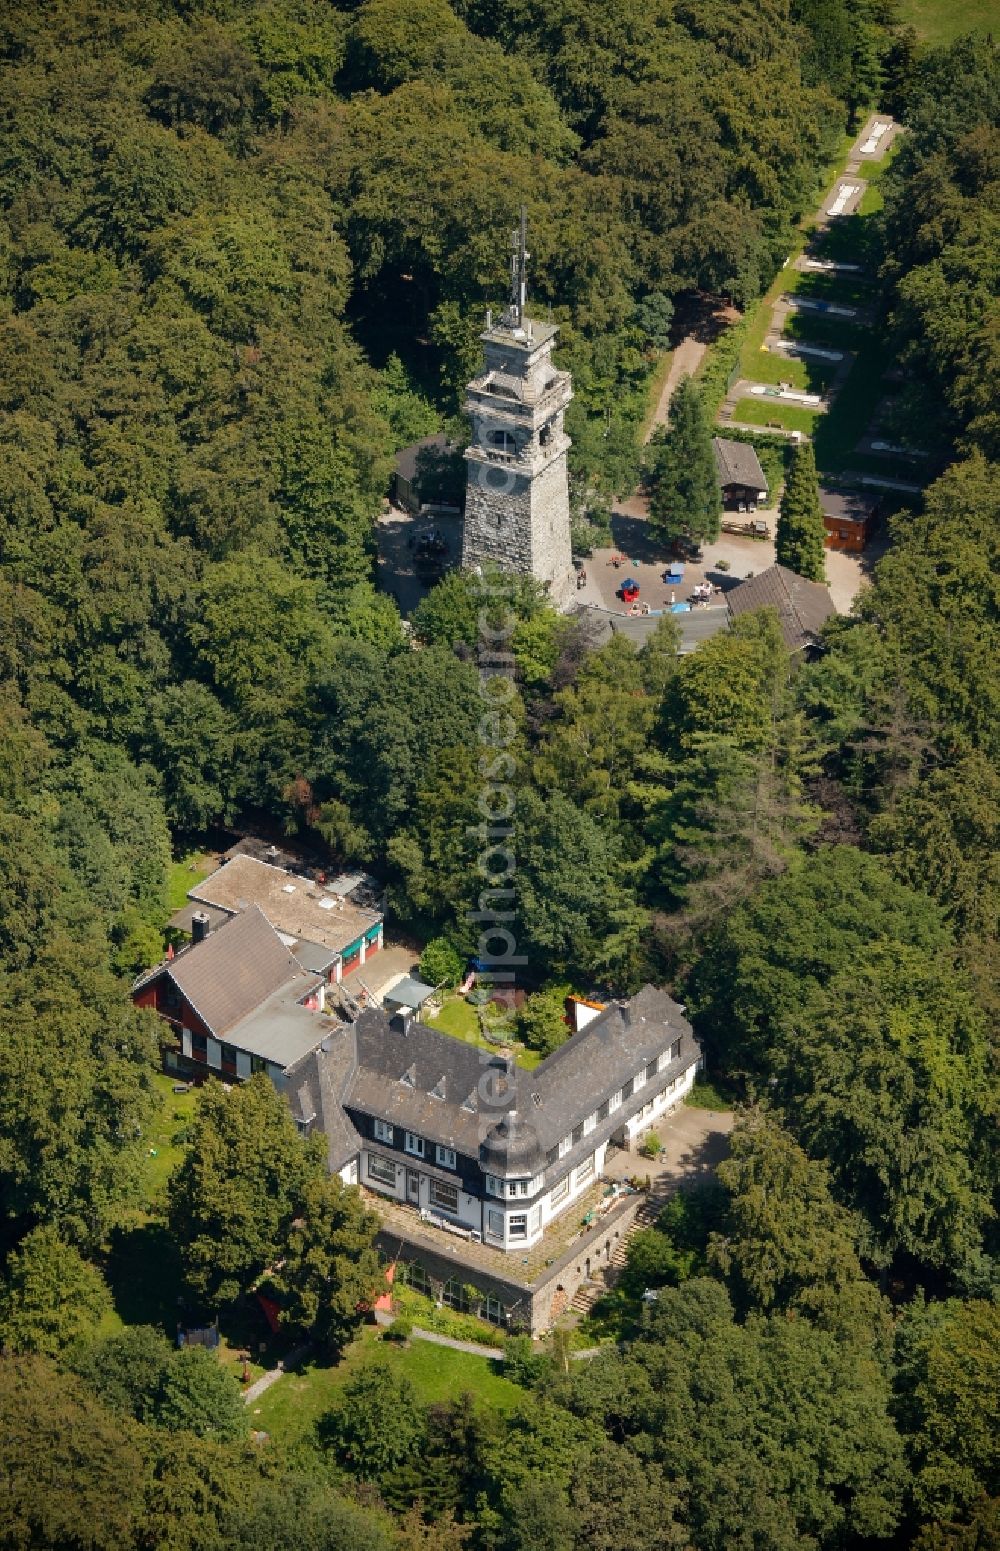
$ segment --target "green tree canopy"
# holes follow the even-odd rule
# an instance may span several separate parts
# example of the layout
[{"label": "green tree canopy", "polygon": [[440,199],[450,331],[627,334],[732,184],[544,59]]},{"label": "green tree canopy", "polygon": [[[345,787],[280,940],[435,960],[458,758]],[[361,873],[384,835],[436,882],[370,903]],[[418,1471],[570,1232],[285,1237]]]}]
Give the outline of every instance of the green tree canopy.
[{"label": "green tree canopy", "polygon": [[111,1311],[110,1293],[98,1268],[84,1259],[75,1247],[61,1239],[56,1227],[43,1226],[33,1229],[9,1257],[0,1289],[0,1347],[17,1354],[39,1353],[53,1357],[80,1340],[93,1336],[102,1317]]},{"label": "green tree canopy", "polygon": [[288,1323],[306,1331],[328,1351],[339,1353],[354,1337],[383,1277],[374,1241],[379,1219],[365,1208],[356,1188],[345,1186],[338,1177],[314,1174],[306,1182],[298,1215],[289,1230],[278,1282],[287,1299],[282,1315]]},{"label": "green tree canopy", "polygon": [[666,542],[682,536],[710,540],[718,538],[721,506],[721,496],[712,447],[711,427],[703,406],[698,388],[690,377],[683,377],[674,392],[670,406],[669,429],[664,440],[656,446],[652,472],[649,517],[650,528],[660,540]]},{"label": "green tree canopy", "polygon": [[324,1169],[320,1148],[302,1143],[287,1106],[266,1076],[259,1074],[228,1092],[213,1082],[202,1089],[185,1156],[171,1185],[170,1228],[180,1248],[185,1278],[192,1291],[208,1305],[233,1302],[268,1267],[286,1245],[291,1224],[302,1208],[308,1181]]},{"label": "green tree canopy", "polygon": [[825,582],[825,528],[819,497],[815,458],[811,442],[805,441],[796,444],[780,503],[776,537],[776,559],[779,564],[787,567],[809,581]]}]

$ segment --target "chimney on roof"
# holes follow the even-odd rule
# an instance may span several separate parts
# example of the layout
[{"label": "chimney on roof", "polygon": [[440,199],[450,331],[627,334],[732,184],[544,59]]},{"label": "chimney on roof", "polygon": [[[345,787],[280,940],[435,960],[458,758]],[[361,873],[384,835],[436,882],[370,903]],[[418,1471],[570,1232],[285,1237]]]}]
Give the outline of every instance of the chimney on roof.
[{"label": "chimney on roof", "polygon": [[210,918],[206,912],[199,910],[193,913],[191,920],[191,931],[194,944],[198,944],[206,939],[210,931]]}]

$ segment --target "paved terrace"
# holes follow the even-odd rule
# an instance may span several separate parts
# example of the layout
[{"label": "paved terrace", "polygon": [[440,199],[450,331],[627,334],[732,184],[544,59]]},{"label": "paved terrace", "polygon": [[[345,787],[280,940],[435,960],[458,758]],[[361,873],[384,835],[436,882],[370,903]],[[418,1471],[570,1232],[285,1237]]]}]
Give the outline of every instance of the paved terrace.
[{"label": "paved terrace", "polygon": [[[503,1251],[432,1226],[422,1221],[416,1208],[361,1187],[365,1201],[379,1215],[387,1236],[396,1230],[407,1243],[423,1245],[431,1252],[499,1279],[529,1286],[549,1270],[570,1250],[592,1235],[598,1235],[635,1208],[642,1197],[636,1193],[614,1196],[608,1194],[612,1182],[601,1177],[547,1228],[541,1240],[523,1254]],[[632,1172],[644,1173],[643,1159],[632,1157]],[[594,1214],[592,1222],[584,1222],[590,1212]]]}]

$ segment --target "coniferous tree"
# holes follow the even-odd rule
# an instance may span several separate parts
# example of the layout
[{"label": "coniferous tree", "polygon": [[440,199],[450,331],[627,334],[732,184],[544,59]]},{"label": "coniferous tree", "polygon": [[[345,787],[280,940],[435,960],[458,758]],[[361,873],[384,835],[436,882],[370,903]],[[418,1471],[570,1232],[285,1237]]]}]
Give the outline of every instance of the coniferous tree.
[{"label": "coniferous tree", "polygon": [[815,459],[811,442],[800,442],[796,448],[780,505],[776,541],[776,556],[778,563],[787,567],[806,579],[825,583],[825,528],[819,498]]},{"label": "coniferous tree", "polygon": [[671,540],[684,535],[697,539],[715,540],[719,533],[721,496],[712,447],[711,427],[698,388],[688,375],[681,379],[671,401],[669,433],[657,453],[653,474],[653,491],[650,503],[650,527],[660,539]]}]

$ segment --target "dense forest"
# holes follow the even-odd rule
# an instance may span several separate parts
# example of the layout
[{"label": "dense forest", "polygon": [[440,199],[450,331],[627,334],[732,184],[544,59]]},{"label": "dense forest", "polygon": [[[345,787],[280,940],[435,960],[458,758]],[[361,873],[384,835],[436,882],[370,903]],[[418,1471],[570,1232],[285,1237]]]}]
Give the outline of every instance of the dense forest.
[{"label": "dense forest", "polygon": [[[1000,1544],[997,1075],[1000,729],[1000,381],[1000,51],[983,35],[923,50],[886,0],[160,0],[131,9],[121,0],[4,1],[0,154],[0,1345],[0,1546],[102,1551],[296,1547],[298,1551],[766,1551],[835,1547],[963,1551]],[[528,584],[513,590],[516,911],[537,1027],[565,988],[624,994],[651,978],[686,1002],[714,1076],[741,1105],[731,1155],[713,1185],[678,1198],[635,1244],[622,1295],[660,1288],[653,1314],[589,1364],[510,1343],[521,1400],[504,1413],[470,1397],[427,1408],[400,1382],[361,1371],[306,1447],[253,1444],[235,1379],[141,1323],[109,1335],[111,1249],[142,1210],[157,1034],[128,1000],[132,974],[162,955],[169,859],[218,824],[264,822],[386,877],[395,921],[466,956],[479,889],[478,585],[455,572],[432,589],[405,632],[394,601],[374,588],[375,527],[398,448],[457,421],[485,307],[504,301],[507,233],[522,202],[530,214],[533,307],[561,324],[560,362],[573,372],[573,501],[598,508],[635,483],[645,394],[673,307],[701,292],[747,307],[770,283],[849,126],[877,103],[907,124],[876,229],[886,344],[902,364],[908,413],[942,429],[949,464],[892,526],[892,545],[851,615],[831,622],[817,660],[793,668],[774,615],[761,611],[680,658],[669,619],[639,653],[621,637],[600,649]],[[282,1104],[256,1079],[226,1104],[207,1089],[162,1239],[206,1302],[231,1305],[279,1257],[292,1323],[337,1354],[375,1268],[371,1219],[300,1141]]]}]

